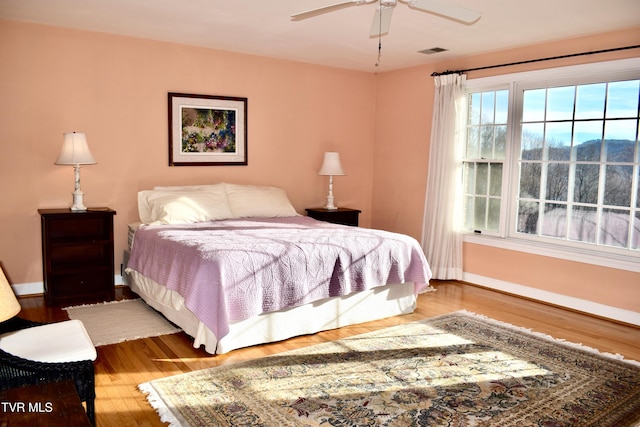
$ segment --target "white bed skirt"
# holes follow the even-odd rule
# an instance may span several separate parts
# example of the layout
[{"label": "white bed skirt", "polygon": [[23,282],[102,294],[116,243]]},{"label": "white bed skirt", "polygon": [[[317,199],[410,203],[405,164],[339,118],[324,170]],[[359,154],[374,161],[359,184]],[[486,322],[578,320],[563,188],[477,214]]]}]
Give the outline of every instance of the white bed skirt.
[{"label": "white bed skirt", "polygon": [[212,354],[223,354],[235,349],[282,340],[296,336],[309,334],[398,315],[412,313],[416,307],[416,299],[413,282],[384,286],[344,296],[325,299],[309,304],[259,316],[230,324],[230,332],[220,339],[208,328],[198,320],[194,314],[185,307],[183,299],[179,294],[164,287],[136,271],[127,269],[127,282],[132,290],[143,298],[146,303],[161,313],[168,319],[194,338],[193,347],[198,348],[204,344],[205,351]]}]

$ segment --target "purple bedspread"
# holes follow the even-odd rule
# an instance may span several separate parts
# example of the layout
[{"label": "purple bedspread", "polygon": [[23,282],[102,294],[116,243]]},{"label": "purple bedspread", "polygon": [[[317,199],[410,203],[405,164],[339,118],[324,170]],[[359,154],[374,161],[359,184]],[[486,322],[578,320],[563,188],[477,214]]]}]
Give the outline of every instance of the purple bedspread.
[{"label": "purple bedspread", "polygon": [[184,299],[186,305],[219,339],[228,333],[230,322],[242,320],[264,313],[301,305],[325,298],[344,295],[393,283],[414,282],[416,294],[428,285],[431,273],[423,252],[417,241],[409,236],[378,230],[337,225],[299,216],[300,217],[226,220],[184,225],[141,226],[136,232],[128,267],[179,293]]}]

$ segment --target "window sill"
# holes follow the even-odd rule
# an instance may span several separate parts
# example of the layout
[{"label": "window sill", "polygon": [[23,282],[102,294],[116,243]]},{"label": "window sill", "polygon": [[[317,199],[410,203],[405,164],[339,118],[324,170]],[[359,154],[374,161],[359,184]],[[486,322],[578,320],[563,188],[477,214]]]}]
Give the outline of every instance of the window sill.
[{"label": "window sill", "polygon": [[469,234],[463,234],[463,241],[469,243],[490,246],[498,248],[551,257],[572,261],[629,271],[634,272],[640,272],[640,263],[638,257],[619,255],[603,252],[598,252],[585,249],[580,249],[567,247],[539,242],[534,242],[511,238],[506,239],[487,235]]}]

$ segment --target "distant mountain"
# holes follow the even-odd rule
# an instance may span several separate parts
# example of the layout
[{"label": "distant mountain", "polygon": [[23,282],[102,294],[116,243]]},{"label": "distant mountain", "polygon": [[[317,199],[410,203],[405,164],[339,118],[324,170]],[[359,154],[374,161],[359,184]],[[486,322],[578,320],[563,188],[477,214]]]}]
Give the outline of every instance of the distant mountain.
[{"label": "distant mountain", "polygon": [[[607,156],[606,160],[610,162],[633,162],[634,158],[635,145],[635,141],[614,139],[605,140]],[[576,161],[600,161],[602,140],[590,140],[580,144],[576,148]],[[561,147],[549,147],[549,159],[552,160],[566,161],[570,160],[570,147],[563,146]],[[533,148],[535,149],[525,150],[522,153],[522,160],[540,160],[542,157],[542,148]]]}]

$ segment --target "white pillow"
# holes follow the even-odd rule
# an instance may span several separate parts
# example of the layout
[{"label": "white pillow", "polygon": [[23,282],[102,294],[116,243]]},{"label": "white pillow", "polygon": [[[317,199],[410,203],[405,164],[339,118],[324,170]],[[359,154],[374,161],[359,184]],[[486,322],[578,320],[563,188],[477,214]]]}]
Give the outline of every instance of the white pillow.
[{"label": "white pillow", "polygon": [[286,193],[283,189],[275,187],[231,184],[227,183],[225,185],[230,208],[235,218],[252,217],[284,217],[297,216],[298,214],[290,203]]},{"label": "white pillow", "polygon": [[173,186],[156,186],[153,188],[154,190],[175,191],[180,191],[205,190],[209,190],[213,189],[214,190],[218,189],[220,191],[224,191],[224,183],[219,183],[217,184],[205,184],[195,185]]},{"label": "white pillow", "polygon": [[173,190],[146,190],[138,192],[138,200],[140,220],[146,224],[179,224],[192,223],[231,218],[233,215],[229,207],[226,194],[223,186],[212,187],[214,188],[179,191]]}]

